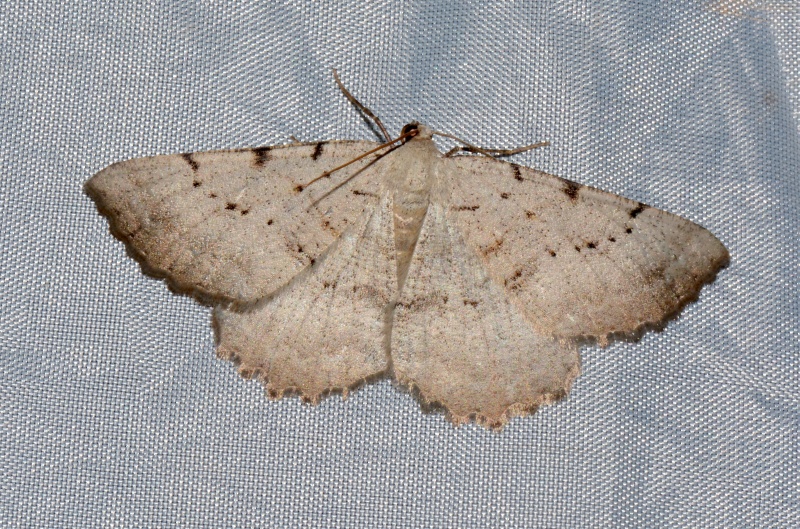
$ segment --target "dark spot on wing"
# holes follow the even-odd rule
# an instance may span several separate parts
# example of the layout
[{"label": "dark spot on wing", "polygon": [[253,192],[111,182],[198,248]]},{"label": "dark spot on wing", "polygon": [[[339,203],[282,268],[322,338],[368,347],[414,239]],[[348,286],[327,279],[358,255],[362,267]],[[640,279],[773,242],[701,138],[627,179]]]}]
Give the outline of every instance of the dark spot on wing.
[{"label": "dark spot on wing", "polygon": [[325,142],[321,142],[316,144],[315,148],[311,156],[312,159],[316,161],[321,155],[323,153],[324,143]]},{"label": "dark spot on wing", "polygon": [[612,236],[613,237],[608,237],[608,240],[611,242],[616,242],[616,238]]},{"label": "dark spot on wing", "polygon": [[505,192],[500,194],[501,198],[506,199],[510,198],[509,197],[509,194]]},{"label": "dark spot on wing", "polygon": [[631,234],[632,233],[632,229],[629,227],[628,226],[625,230],[625,231],[627,234]]},{"label": "dark spot on wing", "polygon": [[194,182],[193,180],[193,187],[195,187],[196,188],[201,186],[203,184],[199,181],[195,180]]},{"label": "dark spot on wing", "polygon": [[193,159],[193,153],[185,153],[181,154],[181,156],[186,162],[189,165],[193,172],[197,172],[199,168],[199,166],[197,162]]},{"label": "dark spot on wing", "polygon": [[526,209],[525,214],[528,219],[531,219],[536,218],[536,214],[534,212],[527,210]]},{"label": "dark spot on wing", "polygon": [[226,210],[235,210],[237,206],[235,203],[232,203],[228,202],[225,207]]},{"label": "dark spot on wing", "polygon": [[565,185],[562,191],[569,197],[572,202],[576,202],[578,197],[578,193],[581,187],[581,185],[571,181],[565,180]]},{"label": "dark spot on wing", "polygon": [[448,303],[449,297],[447,296],[443,296],[443,303],[446,304],[447,304],[447,301]]},{"label": "dark spot on wing", "polygon": [[323,220],[321,224],[324,229],[328,230],[338,237],[339,233],[336,228],[334,228],[329,220]]},{"label": "dark spot on wing", "polygon": [[359,190],[354,190],[353,189],[352,194],[358,196],[364,196],[377,197],[377,195],[373,193]]},{"label": "dark spot on wing", "polygon": [[273,219],[269,219],[267,222],[267,225],[272,225],[273,223]]},{"label": "dark spot on wing", "polygon": [[208,197],[213,199],[217,198],[217,195],[213,192],[208,195]]},{"label": "dark spot on wing", "polygon": [[241,215],[243,216],[248,214],[250,210],[248,209],[246,209],[241,211]]},{"label": "dark spot on wing", "polygon": [[629,214],[631,218],[635,218],[646,209],[649,207],[647,205],[640,202],[637,207],[629,212]]},{"label": "dark spot on wing", "polygon": [[574,247],[577,252],[581,252],[581,250],[580,246],[575,245],[577,246]]},{"label": "dark spot on wing", "polygon": [[522,181],[524,180],[522,176],[521,177],[521,172],[519,166],[515,165],[512,165],[512,169],[514,177],[514,179],[518,181]]},{"label": "dark spot on wing", "polygon": [[665,267],[663,265],[648,269],[644,271],[644,281],[651,285],[655,285],[664,283],[666,278],[665,275]]},{"label": "dark spot on wing", "polygon": [[588,242],[586,246],[590,249],[595,249],[596,247],[596,243],[594,242]]},{"label": "dark spot on wing", "polygon": [[302,253],[303,253],[303,247],[300,245],[298,245],[297,248],[297,252]]},{"label": "dark spot on wing", "polygon": [[463,301],[464,306],[469,305],[473,307],[475,307],[478,305],[478,301],[477,301],[465,299]]},{"label": "dark spot on wing", "polygon": [[297,185],[294,189],[294,191],[298,193],[303,191],[304,190],[304,186],[300,184],[301,185]]},{"label": "dark spot on wing", "polygon": [[323,287],[326,288],[330,288],[335,289],[337,286],[337,282],[332,282],[324,281],[323,283]]},{"label": "dark spot on wing", "polygon": [[504,280],[504,285],[512,290],[517,290],[521,288],[520,279],[522,276],[522,269],[517,269],[512,276],[509,277]]},{"label": "dark spot on wing", "polygon": [[556,257],[556,252],[551,249],[549,249],[547,250],[551,257]]},{"label": "dark spot on wing", "polygon": [[498,252],[501,247],[505,244],[503,239],[498,239],[496,238],[494,242],[490,245],[486,247],[481,249],[484,256],[487,256],[494,253]]},{"label": "dark spot on wing", "polygon": [[253,165],[257,167],[262,167],[265,163],[271,159],[269,152],[273,148],[269,146],[265,146],[263,147],[253,148],[252,151],[254,157],[253,160]]},{"label": "dark spot on wing", "polygon": [[471,206],[458,206],[453,208],[454,210],[459,211],[476,211],[481,206],[475,205]]}]

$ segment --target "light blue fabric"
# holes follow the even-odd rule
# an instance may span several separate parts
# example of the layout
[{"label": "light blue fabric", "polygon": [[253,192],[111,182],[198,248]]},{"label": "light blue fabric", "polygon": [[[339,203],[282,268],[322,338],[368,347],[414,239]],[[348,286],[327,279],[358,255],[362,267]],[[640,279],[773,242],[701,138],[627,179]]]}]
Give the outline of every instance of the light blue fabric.
[{"label": "light blue fabric", "polygon": [[[0,4],[0,296],[0,526],[21,527],[800,527],[799,255],[800,154],[797,118],[800,114],[800,16],[795,2],[361,2],[154,1],[6,0]],[[510,147],[547,139],[554,146],[516,157],[516,161],[639,200],[693,220],[714,232],[731,250],[732,263],[665,332],[647,334],[641,341],[583,350],[583,372],[568,399],[512,423],[499,434],[473,426],[454,428],[439,414],[425,414],[413,397],[384,381],[312,408],[293,398],[269,402],[258,383],[241,379],[231,364],[215,359],[209,310],[142,275],[80,188],[88,177],[112,162],[145,155],[282,143],[290,140],[375,139],[369,128],[336,88],[330,73],[334,66],[355,95],[377,112],[393,133],[413,119],[484,146]]]}]

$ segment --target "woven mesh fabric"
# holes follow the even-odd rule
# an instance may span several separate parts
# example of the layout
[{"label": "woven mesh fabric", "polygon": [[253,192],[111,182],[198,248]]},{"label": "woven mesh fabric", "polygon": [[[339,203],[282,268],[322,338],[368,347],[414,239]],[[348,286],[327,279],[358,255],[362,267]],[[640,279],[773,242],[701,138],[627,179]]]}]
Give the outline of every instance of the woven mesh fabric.
[{"label": "woven mesh fabric", "polygon": [[[800,9],[794,0],[672,2],[611,0],[600,2],[318,2],[5,0],[0,5],[0,272],[0,526],[18,527],[800,527],[799,271],[800,175]],[[231,364],[215,359],[209,310],[141,274],[82,191],[82,182],[111,162],[146,155],[283,143],[292,135],[302,140],[376,138],[332,82],[331,67],[338,68],[345,83],[395,131],[414,119],[484,146],[509,147],[547,139],[553,144],[513,160],[680,214],[710,229],[730,248],[732,263],[664,332],[647,334],[640,342],[583,349],[583,373],[567,399],[493,433],[472,425],[454,429],[440,414],[423,412],[414,398],[385,380],[312,408],[293,398],[269,402],[258,383],[241,379]]]}]

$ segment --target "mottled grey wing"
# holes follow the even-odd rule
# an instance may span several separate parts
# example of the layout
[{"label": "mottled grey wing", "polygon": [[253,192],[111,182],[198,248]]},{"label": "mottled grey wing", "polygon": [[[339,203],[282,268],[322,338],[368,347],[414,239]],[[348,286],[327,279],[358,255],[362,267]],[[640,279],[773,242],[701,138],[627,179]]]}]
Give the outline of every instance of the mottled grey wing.
[{"label": "mottled grey wing", "polygon": [[308,268],[273,296],[241,311],[218,307],[214,311],[218,342],[218,356],[238,361],[240,373],[247,377],[257,375],[274,398],[293,390],[314,403],[329,391],[340,390],[344,393],[369,378],[382,374],[388,368],[387,337],[387,313],[397,288],[395,249],[392,233],[393,212],[391,195],[385,193],[377,206],[368,209]]},{"label": "mottled grey wing", "polygon": [[449,420],[459,424],[473,418],[482,425],[500,428],[511,416],[532,412],[540,405],[552,402],[566,395],[579,371],[579,359],[576,344],[535,332],[520,309],[510,300],[502,286],[492,282],[479,255],[467,246],[461,233],[448,218],[445,205],[435,201],[429,207],[410,265],[406,282],[396,305],[391,338],[391,351],[395,377],[401,382],[417,389],[423,399],[441,404],[447,409]]},{"label": "mottled grey wing", "polygon": [[441,175],[441,190],[449,194],[448,216],[470,246],[482,260],[489,276],[504,289],[508,298],[526,314],[528,320],[541,335],[561,337],[592,337],[604,344],[612,333],[635,333],[646,326],[660,324],[697,296],[703,285],[713,280],[729,258],[727,250],[709,231],[683,218],[624,198],[531,169],[483,157],[452,157]]},{"label": "mottled grey wing", "polygon": [[384,162],[375,154],[305,188],[300,187],[328,170],[353,159],[374,147],[372,142],[344,141],[149,157],[116,163],[99,172],[86,183],[85,189],[109,220],[113,233],[126,243],[145,271],[158,277],[164,277],[174,289],[192,294],[204,301],[249,303],[270,294],[312,263],[352,222],[364,209],[377,201],[380,178],[374,176]]}]

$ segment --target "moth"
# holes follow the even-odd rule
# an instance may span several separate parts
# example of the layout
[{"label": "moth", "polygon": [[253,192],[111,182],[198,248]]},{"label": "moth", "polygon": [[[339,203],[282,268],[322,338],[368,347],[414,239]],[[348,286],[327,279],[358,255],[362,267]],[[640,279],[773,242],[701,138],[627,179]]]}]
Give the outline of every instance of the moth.
[{"label": "moth", "polygon": [[[149,157],[116,163],[98,172],[84,188],[147,274],[165,279],[171,288],[212,306],[218,356],[235,361],[243,377],[259,377],[273,399],[292,392],[313,403],[331,392],[347,392],[374,378],[389,376],[415,392],[424,403],[442,406],[453,423],[474,422],[497,429],[513,416],[529,413],[566,395],[579,371],[579,346],[588,340],[604,345],[617,336],[636,336],[676,315],[730,260],[726,248],[709,231],[683,218],[619,196],[486,155],[520,152],[536,145],[512,151],[490,151],[467,145],[444,155],[436,149],[431,129],[415,121],[405,126],[399,137],[382,145],[367,141],[329,141]],[[344,93],[389,136],[379,119],[350,95],[335,76]]]}]

